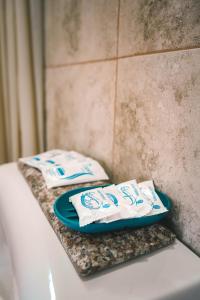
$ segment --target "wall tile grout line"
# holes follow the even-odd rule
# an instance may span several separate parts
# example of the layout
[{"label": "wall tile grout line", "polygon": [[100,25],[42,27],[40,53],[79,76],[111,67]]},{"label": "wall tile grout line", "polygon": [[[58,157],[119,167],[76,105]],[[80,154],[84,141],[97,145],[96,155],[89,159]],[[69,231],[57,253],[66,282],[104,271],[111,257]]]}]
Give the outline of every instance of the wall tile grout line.
[{"label": "wall tile grout line", "polygon": [[[149,52],[130,54],[118,56],[114,57],[100,59],[85,61],[75,62],[62,64],[54,65],[46,65],[45,68],[48,69],[64,68],[67,67],[80,65],[96,63],[107,62],[123,59],[137,57],[143,56],[154,55],[158,54],[176,52],[190,50],[200,49],[200,46],[194,46],[192,47],[186,47],[174,49],[168,49],[160,50]],[[117,46],[118,48],[118,45]]]},{"label": "wall tile grout line", "polygon": [[[115,138],[115,134],[116,116],[116,111],[117,97],[117,93],[118,75],[118,59],[116,59],[116,65],[115,82],[115,88],[114,105],[113,128],[113,133],[112,144],[113,142],[112,149],[112,174],[114,170],[114,158]],[[120,20],[120,0],[118,0],[118,8],[117,25],[117,43],[116,54],[118,58],[119,46],[119,38]]]},{"label": "wall tile grout line", "polygon": [[134,57],[146,56],[160,54],[165,53],[178,52],[190,50],[200,49],[200,46],[195,46],[191,47],[185,47],[174,49],[167,49],[151,51],[144,53],[146,52],[142,53],[137,53],[130,55],[122,55],[117,58],[120,59],[124,59]]},{"label": "wall tile grout line", "polygon": [[113,61],[117,59],[117,57],[109,57],[111,58],[97,59],[85,61],[75,62],[62,64],[54,65],[46,65],[46,69],[50,69],[63,68],[73,66],[88,64],[99,63],[104,62],[108,62]]}]

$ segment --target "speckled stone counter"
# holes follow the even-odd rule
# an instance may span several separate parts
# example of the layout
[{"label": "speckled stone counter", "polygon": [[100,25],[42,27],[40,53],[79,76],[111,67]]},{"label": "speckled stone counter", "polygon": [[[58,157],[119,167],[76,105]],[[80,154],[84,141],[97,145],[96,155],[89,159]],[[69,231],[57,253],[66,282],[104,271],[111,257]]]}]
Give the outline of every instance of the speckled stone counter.
[{"label": "speckled stone counter", "polygon": [[54,214],[52,207],[56,197],[69,190],[82,186],[87,186],[105,184],[105,181],[81,184],[50,189],[47,189],[45,182],[41,174],[41,172],[20,162],[18,164],[19,168],[24,176],[39,204],[59,239],[63,247],[70,258],[79,275],[86,276],[129,260],[142,255],[147,254],[170,244],[175,240],[175,235],[165,227],[159,224],[155,224],[144,228],[119,231],[117,232],[97,234],[83,234],[73,231],[61,224]]}]

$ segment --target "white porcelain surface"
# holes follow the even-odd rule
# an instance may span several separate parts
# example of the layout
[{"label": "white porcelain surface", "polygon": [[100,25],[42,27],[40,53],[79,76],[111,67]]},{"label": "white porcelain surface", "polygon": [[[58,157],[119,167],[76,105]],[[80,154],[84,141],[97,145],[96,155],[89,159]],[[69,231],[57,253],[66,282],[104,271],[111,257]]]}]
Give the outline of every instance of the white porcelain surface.
[{"label": "white porcelain surface", "polygon": [[16,289],[15,279],[12,267],[12,264],[8,246],[6,241],[5,234],[2,227],[2,225],[0,222],[0,300],[18,300],[18,293]]},{"label": "white porcelain surface", "polygon": [[129,263],[84,280],[79,277],[63,249],[27,185],[17,168],[16,164],[12,163],[0,167],[0,217],[3,223],[9,247],[11,252],[13,267],[16,278],[18,291],[20,300],[77,300],[81,299],[94,300],[119,300],[123,299],[128,300],[186,300],[190,299],[195,300],[199,300],[200,290],[200,259],[181,243],[178,241],[173,245],[155,253],[138,259]]}]

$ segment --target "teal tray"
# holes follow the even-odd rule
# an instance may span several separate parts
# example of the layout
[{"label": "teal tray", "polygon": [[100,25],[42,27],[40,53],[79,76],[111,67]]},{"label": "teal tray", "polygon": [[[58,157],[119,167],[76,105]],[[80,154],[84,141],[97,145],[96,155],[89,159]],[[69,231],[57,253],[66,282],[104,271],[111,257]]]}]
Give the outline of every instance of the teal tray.
[{"label": "teal tray", "polygon": [[156,223],[162,220],[167,215],[171,208],[171,201],[167,195],[157,190],[156,191],[163,204],[168,210],[168,212],[156,215],[150,216],[146,216],[138,218],[127,219],[116,221],[109,223],[92,223],[88,225],[81,227],[79,225],[79,219],[75,209],[73,205],[69,202],[69,198],[74,195],[81,192],[103,186],[92,186],[90,187],[86,187],[74,189],[64,193],[55,200],[54,207],[54,212],[58,219],[65,225],[73,230],[85,233],[92,233],[107,232],[119,230],[127,228],[135,228],[142,227]]}]

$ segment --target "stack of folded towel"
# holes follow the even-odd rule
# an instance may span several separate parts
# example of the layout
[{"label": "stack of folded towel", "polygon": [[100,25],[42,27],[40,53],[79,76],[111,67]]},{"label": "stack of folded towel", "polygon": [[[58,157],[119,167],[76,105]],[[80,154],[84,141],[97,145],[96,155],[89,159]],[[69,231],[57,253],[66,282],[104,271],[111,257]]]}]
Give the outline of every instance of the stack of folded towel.
[{"label": "stack of folded towel", "polygon": [[47,187],[50,188],[69,185],[87,182],[92,182],[102,180],[109,180],[108,176],[104,170],[98,162],[92,159],[74,151],[54,150],[49,151],[45,152],[38,155],[25,158],[21,158],[20,161],[30,166],[38,169],[41,171],[46,183]]},{"label": "stack of folded towel", "polygon": [[167,211],[156,192],[152,181],[147,181],[137,184],[136,180],[132,180],[127,182],[121,183],[117,185],[110,185],[105,187],[101,187],[94,189],[82,192],[69,198],[75,208],[79,217],[79,225],[84,226],[96,221],[96,222],[107,223],[123,219],[136,218],[146,216],[150,216],[163,213]]}]

